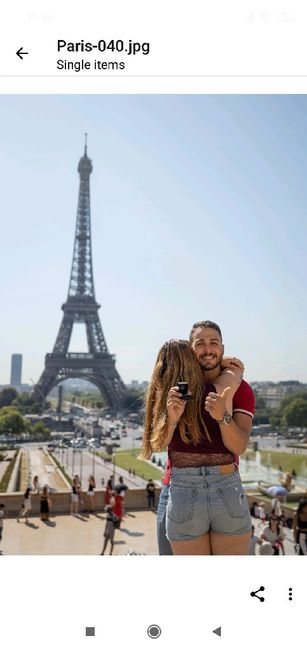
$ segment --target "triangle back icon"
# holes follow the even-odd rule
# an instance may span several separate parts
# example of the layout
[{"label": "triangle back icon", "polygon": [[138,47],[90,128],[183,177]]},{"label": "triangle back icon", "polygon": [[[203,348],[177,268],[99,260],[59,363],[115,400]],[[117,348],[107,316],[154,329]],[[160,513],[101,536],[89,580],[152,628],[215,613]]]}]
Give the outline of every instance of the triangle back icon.
[{"label": "triangle back icon", "polygon": [[214,631],[213,629],[213,633],[221,637],[221,627],[216,628]]}]

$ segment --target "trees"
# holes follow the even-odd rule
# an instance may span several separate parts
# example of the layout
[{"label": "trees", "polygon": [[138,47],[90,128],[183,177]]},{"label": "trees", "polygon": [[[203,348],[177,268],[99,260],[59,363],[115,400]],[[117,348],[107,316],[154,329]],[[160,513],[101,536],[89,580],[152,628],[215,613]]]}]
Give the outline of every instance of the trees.
[{"label": "trees", "polygon": [[0,408],[11,405],[13,401],[17,398],[18,394],[15,388],[9,387],[7,387],[0,391]]},{"label": "trees", "polygon": [[28,414],[32,413],[35,414],[39,414],[45,409],[50,407],[50,403],[46,401],[43,403],[37,403],[33,398],[32,394],[24,392],[26,393],[21,393],[17,395],[12,404],[14,406],[23,414]]},{"label": "trees", "polygon": [[307,400],[302,398],[296,398],[291,401],[283,408],[282,413],[282,417],[284,422],[287,426],[306,427],[307,425]]},{"label": "trees", "polygon": [[18,410],[14,407],[4,407],[0,409],[0,433],[18,434],[23,432],[27,430],[28,423]]}]

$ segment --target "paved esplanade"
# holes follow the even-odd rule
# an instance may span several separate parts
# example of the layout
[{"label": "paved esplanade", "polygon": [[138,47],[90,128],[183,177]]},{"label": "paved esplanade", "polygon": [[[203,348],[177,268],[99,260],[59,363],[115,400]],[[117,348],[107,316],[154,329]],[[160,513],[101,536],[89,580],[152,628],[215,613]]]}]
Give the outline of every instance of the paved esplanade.
[{"label": "paved esplanade", "polygon": [[[20,524],[15,518],[5,518],[3,540],[1,546],[4,555],[100,555],[104,540],[103,534],[105,529],[105,513],[96,513],[90,516],[82,514],[78,516],[66,515],[52,516],[52,506],[50,523],[43,522],[37,517],[30,517],[28,526],[22,519]],[[124,516],[120,530],[116,530],[115,535],[114,555],[125,555],[131,552],[139,554],[154,555],[158,554],[156,538],[156,514],[150,510],[129,512]]]},{"label": "paved esplanade", "polygon": [[[50,524],[43,522],[37,517],[30,517],[28,527],[23,521],[19,525],[14,517],[4,520],[4,530],[2,546],[3,554],[14,555],[97,555],[101,553],[103,542],[103,534],[105,527],[105,514],[83,515],[78,516],[64,515],[52,516],[52,507]],[[123,520],[121,530],[116,530],[115,535],[114,555],[125,555],[132,551],[139,554],[158,555],[156,536],[156,514],[150,510],[139,511],[127,512]],[[291,531],[284,529],[286,540],[284,544],[286,555],[294,555],[294,551]],[[256,535],[260,534],[259,520],[253,519]],[[281,562],[281,568],[283,560],[275,560]],[[260,566],[262,560],[259,558]]]}]

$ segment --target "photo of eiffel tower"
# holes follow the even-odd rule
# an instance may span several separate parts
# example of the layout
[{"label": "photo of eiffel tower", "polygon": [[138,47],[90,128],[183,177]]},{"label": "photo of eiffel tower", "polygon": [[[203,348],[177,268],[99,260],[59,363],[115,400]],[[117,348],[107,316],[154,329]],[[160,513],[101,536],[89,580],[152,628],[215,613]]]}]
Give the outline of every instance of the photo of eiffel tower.
[{"label": "photo of eiffel tower", "polygon": [[[91,243],[90,194],[90,175],[93,169],[92,163],[87,154],[87,135],[86,133],[84,154],[79,161],[78,170],[80,177],[79,193],[75,234],[73,256],[67,300],[61,307],[64,313],[52,353],[48,353],[45,358],[45,367],[39,380],[34,389],[34,398],[39,402],[46,398],[49,393],[56,385],[65,380],[75,378],[86,380],[97,386],[101,393],[108,408],[114,411],[118,410],[120,399],[125,390],[125,386],[115,366],[115,356],[109,353],[99,318],[98,311],[100,307],[95,298]],[[68,352],[74,324],[85,324],[87,340],[88,352]]]}]

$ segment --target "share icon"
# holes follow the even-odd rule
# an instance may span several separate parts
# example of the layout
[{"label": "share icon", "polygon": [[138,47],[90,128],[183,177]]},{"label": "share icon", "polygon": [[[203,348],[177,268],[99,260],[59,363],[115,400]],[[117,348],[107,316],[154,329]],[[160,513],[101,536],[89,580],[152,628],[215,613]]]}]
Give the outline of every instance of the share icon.
[{"label": "share icon", "polygon": [[265,589],[264,585],[263,587],[262,585],[258,590],[254,591],[251,592],[250,595],[259,599],[261,603],[265,601],[265,599],[262,595],[261,597],[257,595],[259,591],[264,591]]}]

